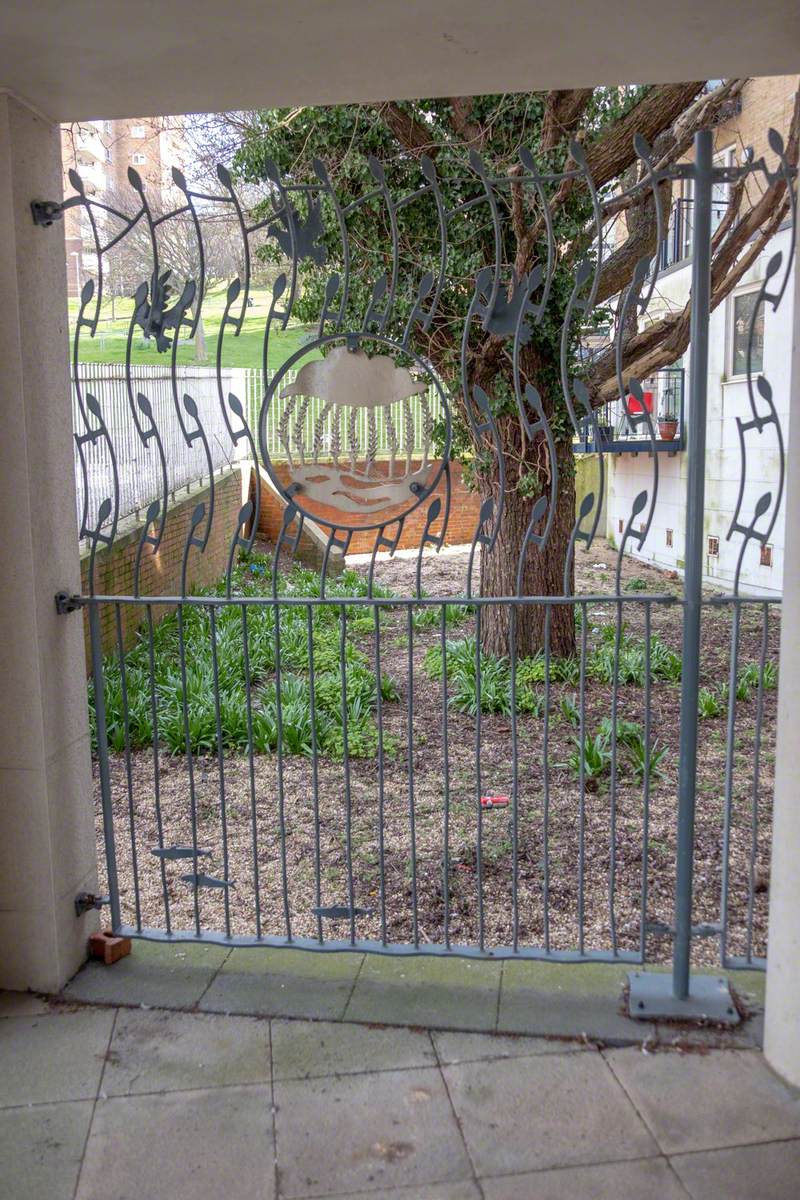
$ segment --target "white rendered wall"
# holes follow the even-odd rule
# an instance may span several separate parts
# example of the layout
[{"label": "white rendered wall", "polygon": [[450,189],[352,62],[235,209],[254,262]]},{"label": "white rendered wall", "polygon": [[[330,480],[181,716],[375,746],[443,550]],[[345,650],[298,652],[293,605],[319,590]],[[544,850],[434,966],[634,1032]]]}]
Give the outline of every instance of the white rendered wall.
[{"label": "white rendered wall", "polygon": [[[728,380],[729,298],[710,315],[705,534],[719,538],[719,556],[705,555],[704,572],[707,581],[726,589],[732,585],[742,538],[738,533],[726,540],[735,509],[742,467],[736,417],[749,421],[751,414],[746,380]],[[658,498],[654,521],[641,552],[632,546],[630,553],[648,563],[681,571],[684,563],[686,452],[658,455]],[[791,282],[777,311],[765,304],[764,375],[771,385],[784,439],[788,439],[792,332],[796,299]],[[652,489],[653,467],[647,452],[606,456],[608,471],[607,534],[618,546],[620,539],[619,522],[627,523],[633,500],[642,491]],[[746,524],[751,518],[757,501],[768,490],[775,496],[779,480],[778,444],[773,429],[760,434],[755,429],[746,435],[747,460],[746,483],[740,519]],[[756,594],[780,593],[784,562],[784,502],[769,541],[773,548],[772,567],[760,566],[759,545],[750,545],[742,566],[741,590]],[[689,263],[660,280],[658,292],[673,305],[682,305],[689,296],[691,267]],[[763,280],[767,262],[779,250],[786,256],[790,246],[790,230],[779,232],[743,279],[740,288]],[[756,394],[757,412],[767,411],[762,399]],[[667,530],[672,530],[672,547],[667,546]],[[687,384],[686,411],[691,403]],[[761,441],[765,448],[755,450]]]}]

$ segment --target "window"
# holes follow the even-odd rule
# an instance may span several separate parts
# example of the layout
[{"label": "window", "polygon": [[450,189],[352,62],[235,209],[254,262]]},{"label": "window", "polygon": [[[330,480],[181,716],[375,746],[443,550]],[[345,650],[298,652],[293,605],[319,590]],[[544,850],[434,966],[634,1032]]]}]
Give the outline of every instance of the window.
[{"label": "window", "polygon": [[673,545],[673,530],[668,528],[666,531],[666,546],[671,548]]},{"label": "window", "polygon": [[760,565],[771,568],[773,564],[773,546],[770,544],[762,544],[760,554]]},{"label": "window", "polygon": [[134,165],[141,165],[145,164],[146,160],[146,156],[142,153],[134,153],[132,156],[132,161]]},{"label": "window", "polygon": [[[721,223],[726,213],[730,197],[730,184],[726,182],[715,182],[712,187],[712,206],[711,221],[712,235]],[[729,147],[714,156],[713,165],[717,167],[732,167],[735,162],[735,153],[733,147]]]},{"label": "window", "polygon": [[708,536],[708,555],[715,557],[719,555],[719,536]]},{"label": "window", "polygon": [[113,160],[112,157],[112,153],[110,148],[106,147],[105,150],[105,158],[106,162],[110,164]]},{"label": "window", "polygon": [[748,347],[752,327],[752,351],[750,365],[753,375],[760,373],[763,368],[764,336],[764,306],[759,301],[760,290],[757,288],[735,294],[732,299],[731,309],[730,358],[729,374],[732,378],[747,376],[748,364]]},{"label": "window", "polygon": [[132,125],[130,133],[131,137],[134,138],[141,139],[145,137],[145,125]]}]

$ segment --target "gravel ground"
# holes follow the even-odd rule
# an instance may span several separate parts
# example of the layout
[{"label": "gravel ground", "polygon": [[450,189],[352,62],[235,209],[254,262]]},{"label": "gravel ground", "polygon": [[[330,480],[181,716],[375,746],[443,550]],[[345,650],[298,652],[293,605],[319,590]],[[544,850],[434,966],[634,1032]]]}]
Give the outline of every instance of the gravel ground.
[{"label": "gravel ground", "polygon": [[[560,712],[560,700],[577,689],[553,683],[545,774],[544,719],[520,715],[517,726],[519,772],[517,902],[514,908],[510,807],[479,814],[479,795],[512,792],[511,718],[483,714],[478,753],[475,718],[448,709],[447,720],[449,788],[449,937],[456,944],[508,945],[517,933],[520,945],[570,949],[638,949],[641,934],[643,870],[647,876],[647,959],[668,960],[671,940],[656,930],[672,921],[679,723],[679,684],[653,683],[651,734],[666,751],[661,779],[653,780],[646,812],[642,786],[622,760],[615,790],[607,778],[583,794],[566,762],[575,732]],[[312,909],[349,903],[345,775],[341,762],[319,759],[316,807],[312,761],[290,756],[283,763],[285,861],[281,851],[278,762],[274,755],[254,756],[229,755],[221,768],[216,757],[193,760],[198,845],[212,853],[199,859],[199,871],[231,880],[229,889],[203,888],[196,893],[203,929],[283,936],[288,916],[293,936],[350,937],[349,920],[317,919]],[[397,746],[382,764],[384,888],[379,873],[381,781],[377,759],[350,761],[350,841],[355,905],[369,911],[356,919],[357,936],[409,943],[414,937],[413,902],[416,881],[417,935],[421,942],[444,941],[444,775],[442,688],[423,671],[424,651],[438,640],[437,630],[415,631],[413,641],[413,737],[408,754],[408,646],[405,613],[391,612],[382,625],[382,668],[397,680],[401,699],[384,705],[384,727]],[[184,757],[141,751],[111,757],[114,823],[124,921],[162,928],[166,922],[161,863],[150,851],[159,844],[155,794],[160,802],[164,845],[192,845],[189,765]],[[776,690],[764,691],[758,776],[754,782],[757,694],[738,704],[732,770],[728,901],[729,953],[766,954]],[[724,856],[723,827],[727,741],[725,716],[702,721],[697,800],[695,922],[719,921]],[[731,612],[722,608],[706,608],[701,662],[702,683],[717,687],[729,675]],[[193,869],[191,859],[163,865],[172,929],[194,927],[194,890],[179,878]],[[597,593],[613,588],[614,552],[604,544],[578,556],[578,592]],[[466,555],[452,553],[426,561],[423,582],[429,595],[462,594]],[[758,662],[763,626],[763,605],[742,611],[739,663]],[[649,593],[681,592],[676,577],[627,559],[622,580],[643,579]],[[680,652],[681,607],[653,607],[652,633]],[[375,577],[403,594],[413,585],[414,560],[400,558],[380,563]],[[593,730],[610,710],[610,685],[589,681],[586,694],[586,729]],[[644,689],[633,685],[620,687],[618,717],[644,723]],[[630,636],[643,636],[643,611],[630,591],[624,614]],[[718,961],[719,939],[695,939],[696,962]],[[777,663],[780,618],[773,606],[768,625],[768,656]],[[615,621],[613,603],[591,609],[593,627]],[[752,912],[748,906],[752,838],[756,846]],[[96,785],[99,860],[104,863],[99,791]],[[468,635],[471,620],[448,634],[455,639]],[[134,856],[138,858],[139,895],[134,892]],[[417,880],[412,870],[412,806]],[[357,641],[372,657],[372,636]]]}]

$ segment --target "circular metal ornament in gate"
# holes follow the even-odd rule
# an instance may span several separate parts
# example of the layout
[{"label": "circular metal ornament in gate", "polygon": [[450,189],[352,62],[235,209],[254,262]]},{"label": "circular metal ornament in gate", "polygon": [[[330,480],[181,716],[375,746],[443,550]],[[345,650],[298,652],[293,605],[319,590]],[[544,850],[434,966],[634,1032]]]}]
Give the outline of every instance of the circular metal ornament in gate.
[{"label": "circular metal ornament in gate", "polygon": [[277,490],[306,517],[333,530],[373,530],[404,519],[436,489],[450,456],[451,418],[445,390],[432,367],[413,350],[377,333],[354,332],[330,335],[307,343],[284,362],[269,384],[260,412],[259,435],[262,460]]}]

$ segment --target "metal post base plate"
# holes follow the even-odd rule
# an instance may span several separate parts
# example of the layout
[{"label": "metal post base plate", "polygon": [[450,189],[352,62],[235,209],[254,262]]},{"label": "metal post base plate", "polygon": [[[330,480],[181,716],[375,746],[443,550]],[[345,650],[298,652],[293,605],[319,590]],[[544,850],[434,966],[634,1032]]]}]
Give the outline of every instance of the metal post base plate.
[{"label": "metal post base plate", "polygon": [[693,1022],[710,1022],[733,1026],[740,1022],[741,1017],[731,994],[727,979],[714,975],[691,975],[689,986],[689,996],[683,1000],[677,999],[673,994],[671,974],[666,972],[631,972],[628,976],[629,987],[628,1014],[631,1018],[649,1020],[660,1019]]}]

